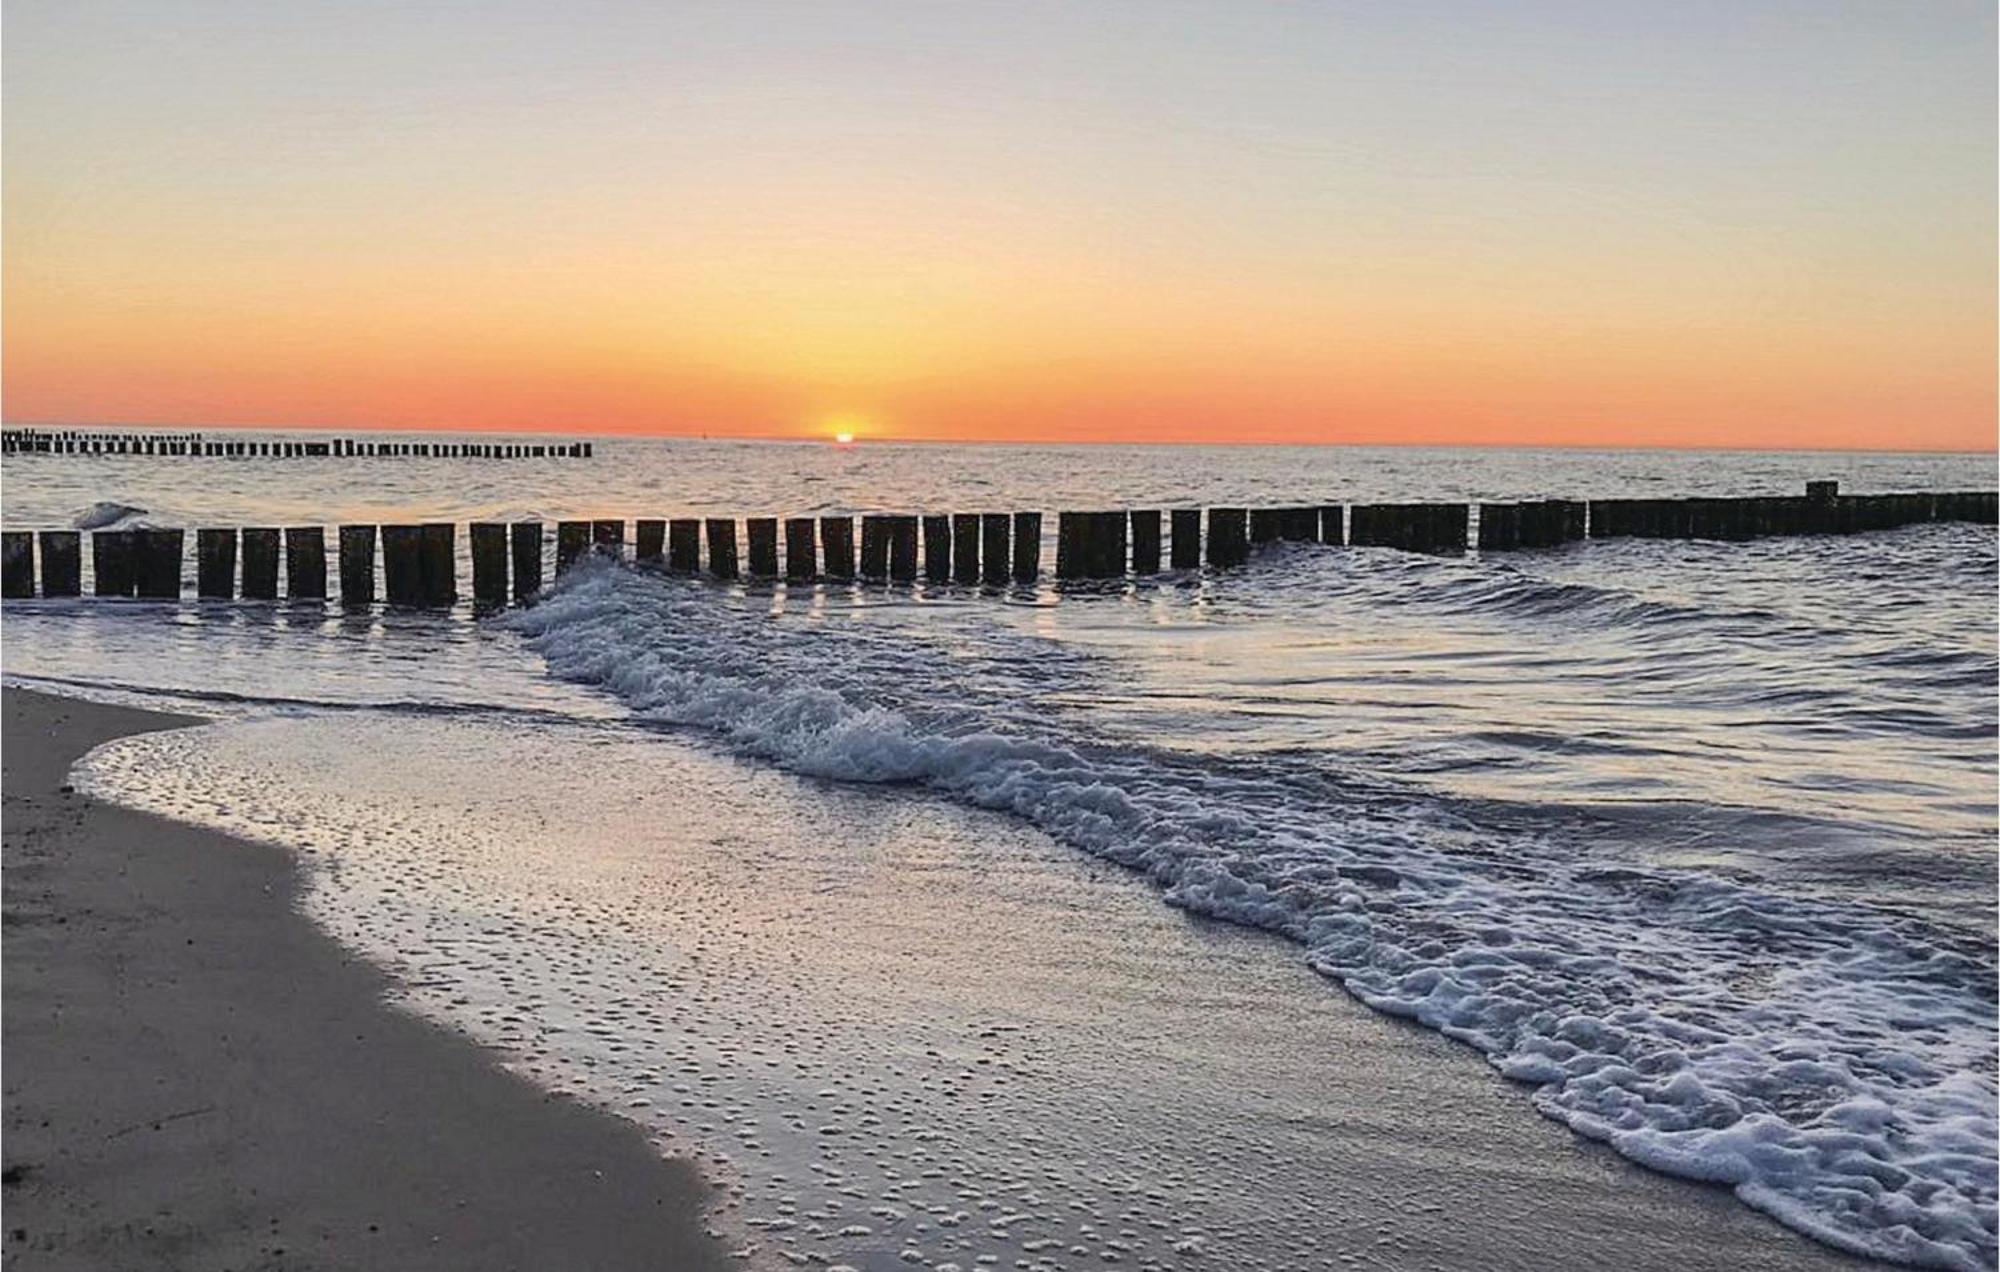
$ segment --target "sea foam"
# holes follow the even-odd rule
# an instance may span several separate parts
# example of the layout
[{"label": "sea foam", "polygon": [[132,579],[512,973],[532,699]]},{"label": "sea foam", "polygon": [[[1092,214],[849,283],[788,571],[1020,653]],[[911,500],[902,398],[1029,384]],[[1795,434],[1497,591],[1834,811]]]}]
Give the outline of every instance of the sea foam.
[{"label": "sea foam", "polygon": [[1017,815],[1061,841],[1145,874],[1179,907],[1284,935],[1302,945],[1310,965],[1377,1010],[1413,1019],[1478,1049],[1507,1077],[1534,1085],[1540,1110],[1650,1168],[1729,1185],[1744,1202],[1840,1249],[1927,1266],[1978,1270],[1996,1260],[1995,957],[1992,942],[1893,909],[1792,896],[1707,873],[1608,862],[1578,837],[1484,824],[1423,793],[1275,756],[1255,764],[1165,752],[1094,737],[1059,701],[1075,657],[1014,633],[1007,649],[913,648],[909,627],[873,627],[864,613],[778,616],[712,589],[595,562],[575,570],[537,605],[503,620],[530,639],[556,676],[612,692],[644,719],[707,730],[739,751],[821,779],[914,784],[969,805]]}]

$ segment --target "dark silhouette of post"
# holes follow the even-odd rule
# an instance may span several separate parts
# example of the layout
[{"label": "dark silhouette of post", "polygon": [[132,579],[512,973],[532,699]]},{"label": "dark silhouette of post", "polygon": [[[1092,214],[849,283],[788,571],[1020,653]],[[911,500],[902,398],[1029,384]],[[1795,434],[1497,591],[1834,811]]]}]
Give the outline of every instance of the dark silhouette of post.
[{"label": "dark silhouette of post", "polygon": [[1009,536],[1011,518],[1006,514],[982,514],[981,521],[981,580],[989,584],[1003,584],[1009,579],[1011,570]]},{"label": "dark silhouette of post", "polygon": [[591,522],[570,520],[558,522],[557,535],[556,575],[559,579],[589,547],[591,535]]},{"label": "dark silhouette of post", "polygon": [[640,519],[635,522],[635,561],[646,564],[658,564],[663,561],[666,523],[663,519]]},{"label": "dark silhouette of post", "polygon": [[386,599],[390,606],[419,607],[425,604],[423,553],[423,528],[419,525],[398,524],[380,526]]},{"label": "dark silhouette of post", "polygon": [[980,578],[981,521],[977,514],[954,514],[951,519],[953,576],[956,582],[967,584],[977,583]]},{"label": "dark silhouette of post", "polygon": [[700,521],[693,518],[676,518],[668,522],[668,567],[672,572],[690,574],[697,573],[700,568]]},{"label": "dark silhouette of post", "polygon": [[805,582],[814,580],[818,574],[814,518],[808,517],[794,517],[785,520],[785,574],[788,581]]},{"label": "dark silhouette of post", "polygon": [[95,595],[99,597],[123,597],[134,595],[132,534],[128,531],[99,530],[92,533],[92,551]]},{"label": "dark silhouette of post", "polygon": [[1040,512],[1016,512],[1012,517],[1013,527],[1011,550],[1012,558],[1012,577],[1016,582],[1031,583],[1038,579],[1042,547],[1041,536],[1042,517]]},{"label": "dark silhouette of post", "polygon": [[709,572],[714,578],[726,580],[735,579],[739,574],[736,535],[736,524],[733,518],[712,518],[705,521],[708,550]]},{"label": "dark silhouette of post", "polygon": [[779,569],[776,518],[747,518],[745,524],[747,544],[748,574],[757,578],[776,578]]},{"label": "dark silhouette of post", "polygon": [[204,528],[196,531],[197,565],[197,595],[202,598],[227,600],[234,598],[237,549],[237,532],[233,529]]},{"label": "dark silhouette of post", "polygon": [[902,582],[915,581],[918,571],[919,518],[914,515],[897,515],[889,518],[889,573],[892,580]]},{"label": "dark silhouette of post", "polygon": [[853,579],[856,571],[854,533],[854,524],[851,516],[823,516],[819,520],[822,553],[824,560],[824,570],[827,576],[834,579]]},{"label": "dark silhouette of post", "polygon": [[424,604],[433,607],[448,607],[457,601],[455,543],[455,526],[451,523],[425,523],[421,528],[421,563]]},{"label": "dark silhouette of post", "polygon": [[292,599],[326,599],[327,577],[324,529],[319,526],[285,528],[284,534],[286,561],[286,595]]},{"label": "dark silhouette of post", "polygon": [[1145,576],[1159,573],[1162,559],[1162,512],[1156,509],[1130,511],[1131,572],[1135,575]]},{"label": "dark silhouette of post", "polygon": [[1171,514],[1171,565],[1174,570],[1179,571],[1200,569],[1202,556],[1201,509],[1174,509]]},{"label": "dark silhouette of post", "polygon": [[78,597],[81,592],[81,533],[73,530],[41,531],[37,537],[41,561],[42,596],[46,598],[57,597]]},{"label": "dark silhouette of post", "polygon": [[507,527],[503,523],[473,522],[468,528],[472,573],[472,592],[475,605],[490,607],[505,606],[508,596],[509,548]]},{"label": "dark silhouette of post", "polygon": [[342,525],[338,531],[340,600],[343,607],[355,608],[373,604],[376,598],[375,567],[377,529],[374,525]]},{"label": "dark silhouette of post", "polygon": [[513,580],[513,595],[516,603],[528,601],[539,594],[542,582],[543,526],[539,521],[513,523],[510,527],[510,540]]},{"label": "dark silhouette of post", "polygon": [[241,529],[242,575],[240,593],[245,599],[274,600],[278,597],[278,579],[280,531],[275,528],[256,527]]},{"label": "dark silhouette of post", "polygon": [[1227,567],[1243,564],[1249,557],[1248,510],[1241,508],[1209,508],[1208,513],[1207,540],[1207,559],[1210,566]]},{"label": "dark silhouette of post", "polygon": [[877,581],[885,579],[888,574],[888,517],[878,514],[864,514],[861,519],[860,575],[864,580]]},{"label": "dark silhouette of post", "polygon": [[926,579],[937,582],[950,581],[953,571],[952,545],[954,540],[951,516],[940,514],[930,514],[922,517],[924,572]]},{"label": "dark silhouette of post", "polygon": [[11,599],[32,598],[35,594],[34,548],[32,531],[0,532],[0,597]]}]

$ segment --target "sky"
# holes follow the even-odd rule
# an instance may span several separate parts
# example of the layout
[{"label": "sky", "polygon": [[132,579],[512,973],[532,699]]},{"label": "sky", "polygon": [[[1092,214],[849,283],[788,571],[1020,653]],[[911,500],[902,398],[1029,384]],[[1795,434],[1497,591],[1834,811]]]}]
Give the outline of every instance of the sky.
[{"label": "sky", "polygon": [[1996,31],[1984,0],[1577,0],[900,2],[378,3],[6,0],[0,86],[0,407],[9,422],[418,428],[936,439],[1992,449],[1996,430]]}]

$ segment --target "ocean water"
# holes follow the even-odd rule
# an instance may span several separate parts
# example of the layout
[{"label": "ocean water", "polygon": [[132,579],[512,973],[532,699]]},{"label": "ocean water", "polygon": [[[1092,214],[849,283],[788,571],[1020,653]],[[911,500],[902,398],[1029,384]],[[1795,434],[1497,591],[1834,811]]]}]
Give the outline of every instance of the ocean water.
[{"label": "ocean water", "polygon": [[[1353,1063],[1327,1043],[1321,1072],[1240,1074],[1296,1116],[1245,1123],[1214,1088],[1186,1088],[1169,1043],[1226,1054],[1230,1039],[1331,1028],[1281,994],[1248,991],[1265,962],[1304,961],[1325,987],[1477,1050],[1551,1118],[1648,1168],[1728,1185],[1743,1202],[1834,1247],[1927,1267],[1992,1268],[1996,1249],[1996,543],[1992,528],[1944,524],[1845,538],[1722,544],[1615,541],[1481,560],[1284,544],[1225,574],[1030,588],[720,585],[601,563],[575,572],[537,606],[500,616],[342,613],[317,605],[32,601],[6,610],[4,669],[13,682],[208,706],[221,726],[116,742],[86,760],[79,780],[107,797],[295,846],[313,863],[310,913],[396,972],[413,1006],[489,1042],[522,1073],[619,1110],[732,1181],[723,1231],[749,1259],[855,1265],[1341,1266],[1360,1239],[1316,1179],[1310,1093]],[[0,470],[8,526],[805,513],[1795,492],[1824,476],[1855,492],[1992,487],[1991,457],[1207,448],[856,446],[601,440],[595,462],[9,459]],[[1113,1098],[1139,1081],[1180,1111],[1212,1109],[1202,1144]],[[1408,1257],[1464,1262],[1418,1210],[1393,1234]],[[1267,934],[1249,947],[1185,929],[1186,914]]]}]

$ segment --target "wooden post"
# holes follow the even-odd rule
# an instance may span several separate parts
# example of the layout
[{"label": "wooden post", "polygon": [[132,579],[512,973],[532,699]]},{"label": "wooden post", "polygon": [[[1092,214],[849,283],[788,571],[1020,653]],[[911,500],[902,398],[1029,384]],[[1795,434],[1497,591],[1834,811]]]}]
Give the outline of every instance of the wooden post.
[{"label": "wooden post", "polygon": [[1521,508],[1514,504],[1481,503],[1480,507],[1479,526],[1477,543],[1481,553],[1516,549],[1521,546]]},{"label": "wooden post", "polygon": [[729,580],[739,577],[735,519],[731,518],[706,519],[705,524],[708,547],[709,572],[717,579]]},{"label": "wooden post", "polygon": [[1096,526],[1094,565],[1097,577],[1121,578],[1126,574],[1128,566],[1129,518],[1124,511],[1108,511],[1095,514]]},{"label": "wooden post", "polygon": [[1041,554],[1041,512],[1016,512],[1012,518],[1012,540],[1011,547],[1012,577],[1016,582],[1031,583],[1038,579]]},{"label": "wooden post", "polygon": [[274,600],[278,597],[279,531],[274,528],[244,528],[241,533],[242,578],[240,592],[245,599]]},{"label": "wooden post", "polygon": [[421,563],[424,604],[435,607],[448,607],[457,601],[455,566],[455,526],[451,523],[426,523],[421,528]]},{"label": "wooden post", "polygon": [[371,525],[342,525],[338,530],[339,575],[340,601],[343,607],[354,608],[370,605],[376,600],[375,567],[377,530]]},{"label": "wooden post", "polygon": [[469,525],[469,542],[472,571],[472,588],[474,603],[479,606],[503,606],[507,603],[509,555],[508,531],[504,523],[474,522]]},{"label": "wooden post", "polygon": [[1087,524],[1089,514],[1064,511],[1058,514],[1058,535],[1056,565],[1056,575],[1059,580],[1086,577],[1085,551],[1089,536]]},{"label": "wooden post", "polygon": [[940,514],[924,515],[922,522],[925,578],[934,581],[949,581],[952,576],[952,550],[953,538],[951,517]]},{"label": "wooden post", "polygon": [[284,541],[286,565],[286,596],[292,599],[325,599],[327,594],[327,577],[324,527],[289,527],[284,530]]},{"label": "wooden post", "polygon": [[1248,559],[1248,512],[1242,508],[1210,508],[1208,512],[1207,542],[1208,562],[1211,566],[1224,567],[1239,565]]},{"label": "wooden post", "polygon": [[197,559],[197,596],[209,599],[232,599],[234,595],[237,538],[235,529],[197,529],[196,537]]},{"label": "wooden post", "polygon": [[41,562],[41,591],[43,597],[77,597],[81,591],[81,533],[73,530],[40,531],[38,538]]},{"label": "wooden post", "polygon": [[513,581],[513,595],[516,603],[523,603],[540,594],[542,580],[543,526],[539,521],[515,522],[510,527],[510,540]]},{"label": "wooden post", "polygon": [[1820,481],[1807,481],[1806,486],[1806,497],[1816,503],[1830,504],[1837,498],[1839,485],[1838,480],[1822,480]]},{"label": "wooden post", "polygon": [[775,518],[748,518],[745,523],[747,543],[748,573],[754,578],[776,578],[779,568],[777,538],[777,522]]},{"label": "wooden post", "polygon": [[814,519],[808,517],[796,517],[785,520],[785,574],[788,581],[804,582],[814,580],[818,574]]},{"label": "wooden post", "polygon": [[[423,531],[420,525],[382,525],[380,529],[386,599],[391,606],[421,606],[425,601],[422,558]],[[247,586],[247,562],[246,558],[246,590]]]},{"label": "wooden post", "polygon": [[1171,514],[1171,566],[1176,571],[1199,569],[1201,562],[1201,509],[1174,509]]},{"label": "wooden post", "polygon": [[1162,558],[1162,513],[1159,509],[1131,510],[1129,517],[1131,552],[1131,572],[1138,577],[1159,574]]},{"label": "wooden post", "polygon": [[635,522],[635,562],[659,565],[663,561],[666,523],[663,519],[640,519]]},{"label": "wooden post", "polygon": [[888,544],[887,517],[879,514],[864,514],[861,521],[860,574],[863,579],[873,581],[885,579],[888,573]]},{"label": "wooden post", "polygon": [[133,596],[132,559],[132,534],[128,531],[97,530],[91,534],[94,577],[94,595],[101,597]]},{"label": "wooden post", "polygon": [[1315,506],[1285,508],[1281,512],[1280,536],[1287,541],[1311,543],[1321,541],[1321,510]]},{"label": "wooden post", "polygon": [[981,580],[989,584],[1003,584],[1010,578],[1009,537],[1010,519],[1007,514],[982,514],[981,521]]},{"label": "wooden post", "polygon": [[556,574],[559,579],[588,548],[592,530],[590,521],[558,521],[557,533]]},{"label": "wooden post", "polygon": [[592,522],[592,551],[616,558],[621,558],[625,532],[623,519],[617,520],[597,520]]},{"label": "wooden post", "polygon": [[700,570],[700,521],[693,518],[675,518],[668,521],[668,568],[677,573],[693,574]]},{"label": "wooden post", "polygon": [[826,576],[836,579],[851,579],[855,577],[854,525],[852,516],[823,516],[819,520],[822,553]]},{"label": "wooden post", "polygon": [[1276,509],[1260,508],[1250,510],[1250,540],[1253,545],[1262,545],[1278,541],[1281,537],[1282,519],[1280,511]]},{"label": "wooden post", "polygon": [[916,515],[900,515],[889,518],[889,573],[892,580],[903,582],[913,581],[917,577],[919,525]]},{"label": "wooden post", "polygon": [[0,597],[11,599],[32,598],[35,594],[35,569],[32,532],[21,531],[17,532],[0,532]]},{"label": "wooden post", "polygon": [[955,514],[951,517],[953,577],[958,583],[971,584],[980,580],[980,517],[976,514]]}]

